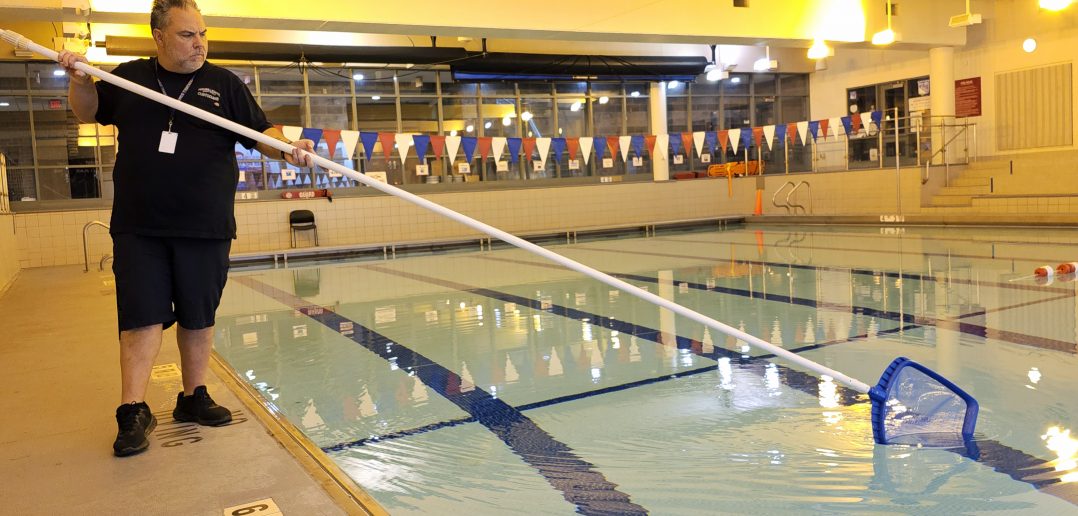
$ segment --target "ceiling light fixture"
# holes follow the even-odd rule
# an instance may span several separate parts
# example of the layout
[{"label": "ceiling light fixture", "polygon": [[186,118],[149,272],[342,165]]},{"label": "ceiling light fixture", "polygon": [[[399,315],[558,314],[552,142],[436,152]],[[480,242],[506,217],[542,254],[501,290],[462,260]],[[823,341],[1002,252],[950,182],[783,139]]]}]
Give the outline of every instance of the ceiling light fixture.
[{"label": "ceiling light fixture", "polygon": [[1028,38],[1023,41],[1022,47],[1025,52],[1030,53],[1034,52],[1037,47],[1037,41],[1033,38]]},{"label": "ceiling light fixture", "polygon": [[822,39],[816,39],[812,45],[808,50],[807,57],[811,59],[822,59],[829,56],[831,54],[831,50]]},{"label": "ceiling light fixture", "polygon": [[364,75],[361,73],[355,73],[352,77],[353,79],[357,81],[361,81],[364,80]]},{"label": "ceiling light fixture", "polygon": [[1051,11],[1059,11],[1066,8],[1072,4],[1074,0],[1039,0],[1039,6],[1044,9]]},{"label": "ceiling light fixture", "polygon": [[982,22],[982,18],[980,14],[975,14],[971,13],[970,5],[970,1],[966,0],[966,11],[962,14],[952,16],[949,21],[949,26],[953,28],[968,26],[981,23]]},{"label": "ceiling light fixture", "polygon": [[778,61],[770,58],[769,46],[765,46],[765,56],[755,61],[753,66],[754,70],[760,72],[778,69]]},{"label": "ceiling light fixture", "polygon": [[872,45],[891,45],[897,37],[892,29],[892,4],[891,0],[885,0],[886,5],[887,27],[885,30],[875,33],[872,38]]},{"label": "ceiling light fixture", "polygon": [[599,99],[599,104],[607,104],[609,101],[609,97],[605,96],[601,96]]}]

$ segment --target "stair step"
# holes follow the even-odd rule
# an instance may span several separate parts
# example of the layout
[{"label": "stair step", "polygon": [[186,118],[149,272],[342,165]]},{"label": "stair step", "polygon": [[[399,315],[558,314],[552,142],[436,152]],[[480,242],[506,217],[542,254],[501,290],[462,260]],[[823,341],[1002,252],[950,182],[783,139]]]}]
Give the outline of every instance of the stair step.
[{"label": "stair step", "polygon": [[962,196],[983,195],[990,194],[988,185],[978,185],[976,186],[955,186],[943,187],[935,194],[938,196]]},{"label": "stair step", "polygon": [[951,186],[956,187],[981,186],[986,187],[990,187],[991,183],[990,178],[968,177],[963,176],[956,179],[951,179]]}]

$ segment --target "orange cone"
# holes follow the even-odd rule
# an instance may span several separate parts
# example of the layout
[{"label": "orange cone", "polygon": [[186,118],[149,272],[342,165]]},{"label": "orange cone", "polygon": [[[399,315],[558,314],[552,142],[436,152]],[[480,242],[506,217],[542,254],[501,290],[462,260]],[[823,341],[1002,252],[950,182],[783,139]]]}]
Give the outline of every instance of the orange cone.
[{"label": "orange cone", "polygon": [[753,215],[762,215],[762,195],[763,191],[757,188],[756,192],[755,207]]}]

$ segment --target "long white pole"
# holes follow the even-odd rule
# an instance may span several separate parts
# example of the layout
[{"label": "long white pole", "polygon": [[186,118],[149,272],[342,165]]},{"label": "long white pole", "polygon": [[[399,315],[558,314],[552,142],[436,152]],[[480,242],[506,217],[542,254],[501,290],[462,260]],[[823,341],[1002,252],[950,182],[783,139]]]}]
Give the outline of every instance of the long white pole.
[{"label": "long white pole", "polygon": [[[375,180],[332,161],[312,154],[314,161],[318,166],[338,172],[365,185],[432,211],[578,272],[728,335],[732,336],[760,349],[822,375],[829,376],[835,381],[859,392],[868,394],[869,385],[831,369],[661,297],[503,231],[388,184]],[[75,65],[76,69],[122,88],[146,97],[193,116],[285,152],[292,152],[292,146],[244,126],[205,111],[86,64],[80,62]],[[37,44],[14,32],[0,29],[0,38],[18,48],[30,50],[53,60],[58,60],[58,52]]]}]

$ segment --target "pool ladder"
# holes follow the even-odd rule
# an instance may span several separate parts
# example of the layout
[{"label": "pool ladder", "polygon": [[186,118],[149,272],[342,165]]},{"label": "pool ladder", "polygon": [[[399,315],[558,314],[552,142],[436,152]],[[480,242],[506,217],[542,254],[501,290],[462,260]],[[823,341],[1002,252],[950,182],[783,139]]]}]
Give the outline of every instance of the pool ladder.
[{"label": "pool ladder", "polygon": [[[811,196],[811,184],[807,181],[800,181],[795,184],[793,181],[787,181],[773,194],[772,203],[775,207],[784,208],[787,213],[791,213],[791,209],[793,209],[792,213],[797,214],[797,210],[800,209],[802,214],[810,213],[812,209]],[[800,204],[795,204],[791,202],[791,198],[794,194],[801,186],[805,186],[810,193],[808,202],[809,206],[807,210],[805,206]],[[788,186],[794,186],[786,193],[783,204],[779,204],[777,200],[779,194]]]},{"label": "pool ladder", "polygon": [[[89,272],[88,257],[88,243],[86,238],[87,232],[92,226],[101,226],[107,230],[111,228],[109,225],[103,222],[95,220],[85,224],[82,232],[83,238],[84,260],[84,272]],[[103,255],[99,264],[99,271],[103,271],[105,264],[113,259],[112,255],[106,254]]]}]

